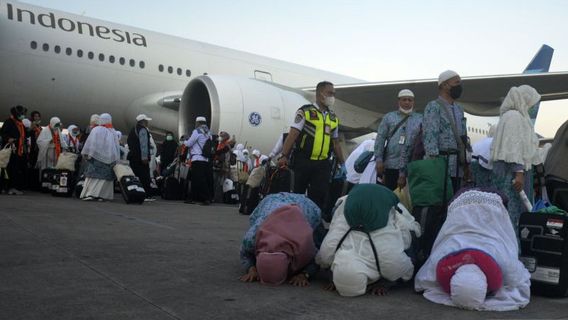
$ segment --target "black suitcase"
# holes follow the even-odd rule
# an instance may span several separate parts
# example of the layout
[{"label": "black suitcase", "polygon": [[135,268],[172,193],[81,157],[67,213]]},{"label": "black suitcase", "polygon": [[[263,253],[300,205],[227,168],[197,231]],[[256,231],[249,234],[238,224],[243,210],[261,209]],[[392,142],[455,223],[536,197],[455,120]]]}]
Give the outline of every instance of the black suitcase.
[{"label": "black suitcase", "polygon": [[241,197],[241,204],[239,210],[240,213],[246,215],[250,215],[258,205],[261,199],[260,187],[252,188],[245,184],[244,188],[243,193]]},{"label": "black suitcase", "polygon": [[521,247],[521,254],[520,259],[531,274],[531,291],[540,295],[555,297],[561,297],[568,296],[568,217],[554,214],[536,213],[528,213],[521,214],[519,224],[519,231]]},{"label": "black suitcase", "polygon": [[56,184],[56,178],[58,171],[59,170],[53,169],[45,169],[41,171],[41,192],[46,193],[50,193],[54,190],[54,186],[58,186]]},{"label": "black suitcase", "polygon": [[142,204],[146,197],[146,193],[138,177],[134,176],[123,176],[119,182],[121,193],[124,199],[127,204],[134,203]]},{"label": "black suitcase", "polygon": [[293,192],[293,186],[294,180],[293,171],[287,167],[282,167],[267,171],[271,174],[269,175],[267,180],[268,186],[266,194],[273,194],[281,192]]},{"label": "black suitcase", "polygon": [[73,193],[74,185],[74,172],[67,170],[57,170],[57,172],[54,176],[54,181],[52,191],[52,196],[65,197],[71,197]]},{"label": "black suitcase", "polygon": [[162,192],[161,193],[161,197],[166,200],[181,200],[183,192],[181,183],[175,177],[171,176],[164,178],[163,184],[161,188]]},{"label": "black suitcase", "polygon": [[238,204],[239,202],[239,195],[235,189],[234,189],[223,193],[223,203],[228,204]]}]

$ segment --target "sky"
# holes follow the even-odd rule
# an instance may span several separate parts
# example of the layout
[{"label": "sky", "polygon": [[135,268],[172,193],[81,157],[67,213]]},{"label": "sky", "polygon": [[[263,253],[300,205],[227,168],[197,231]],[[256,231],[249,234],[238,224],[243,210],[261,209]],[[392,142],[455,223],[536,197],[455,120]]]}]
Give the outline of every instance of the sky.
[{"label": "sky", "polygon": [[[529,1],[525,0],[475,0],[448,1],[436,0],[425,1],[319,0],[213,0],[205,1],[183,0],[137,1],[115,0],[25,0],[24,2],[141,28],[245,51],[347,75],[369,81],[381,81],[437,78],[438,74],[447,69],[454,69],[463,76],[471,76],[521,73],[542,44],[547,44],[555,49],[550,71],[568,71],[568,39],[565,34],[568,29],[568,1],[560,0]],[[536,131],[546,137],[553,137],[558,127],[568,119],[568,100],[542,103],[536,125]]]}]

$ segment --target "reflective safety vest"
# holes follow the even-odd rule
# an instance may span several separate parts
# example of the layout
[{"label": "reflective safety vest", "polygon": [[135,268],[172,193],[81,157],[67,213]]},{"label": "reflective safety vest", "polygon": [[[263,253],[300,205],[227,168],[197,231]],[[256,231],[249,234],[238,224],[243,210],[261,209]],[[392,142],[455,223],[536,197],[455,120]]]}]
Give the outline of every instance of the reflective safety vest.
[{"label": "reflective safety vest", "polygon": [[329,111],[324,115],[315,105],[306,105],[300,108],[304,113],[305,123],[299,138],[296,142],[296,148],[297,152],[301,157],[310,159],[311,160],[323,160],[327,159],[330,153],[331,137],[332,132],[339,126],[339,120],[333,112]]}]

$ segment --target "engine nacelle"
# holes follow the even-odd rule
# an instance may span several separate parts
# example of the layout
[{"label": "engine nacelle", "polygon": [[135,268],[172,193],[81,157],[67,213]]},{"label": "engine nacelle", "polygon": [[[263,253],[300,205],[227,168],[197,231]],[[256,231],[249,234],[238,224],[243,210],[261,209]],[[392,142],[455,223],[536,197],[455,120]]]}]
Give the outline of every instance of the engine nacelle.
[{"label": "engine nacelle", "polygon": [[231,76],[220,76],[204,75],[194,79],[188,84],[183,93],[180,104],[178,126],[180,135],[189,133],[195,128],[195,118],[199,116],[205,116],[212,131],[216,133],[222,130],[236,136],[238,142],[259,149],[264,154],[268,154],[271,150],[279,137],[289,126],[298,108],[303,105],[311,103],[305,97],[310,94],[258,80]]}]

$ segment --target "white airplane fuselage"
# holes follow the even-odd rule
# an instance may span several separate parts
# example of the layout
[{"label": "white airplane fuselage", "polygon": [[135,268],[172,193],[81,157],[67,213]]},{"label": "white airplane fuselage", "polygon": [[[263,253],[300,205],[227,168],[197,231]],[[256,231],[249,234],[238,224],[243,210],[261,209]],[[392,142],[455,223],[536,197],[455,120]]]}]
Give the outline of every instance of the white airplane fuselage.
[{"label": "white airplane fuselage", "polygon": [[[223,75],[218,82],[225,83],[229,91],[238,91],[244,86],[259,91],[270,89],[262,97],[246,96],[248,103],[231,100],[231,95],[219,98],[228,106],[221,111],[212,106],[210,113],[212,130],[225,130],[236,135],[240,142],[246,140],[267,154],[279,135],[291,122],[296,109],[308,100],[295,93],[269,93],[271,87],[260,81],[247,82],[234,86],[234,77],[260,80],[292,88],[313,87],[318,81],[327,80],[339,84],[363,82],[354,78],[243,52],[59,11],[15,2],[0,2],[0,103],[6,108],[18,104],[26,106],[29,111],[38,110],[43,113],[43,125],[53,116],[59,116],[65,126],[72,124],[86,126],[91,114],[107,112],[112,114],[114,126],[125,132],[133,125],[136,114],[145,113],[153,117],[152,126],[160,132],[167,130],[182,134],[189,127],[180,123],[192,121],[199,111],[187,112],[178,111],[180,99],[191,80],[203,75]],[[380,113],[337,107],[340,118],[350,125],[380,117]],[[262,114],[264,125],[251,125],[252,121],[247,115]],[[482,129],[487,129],[486,120],[480,120]],[[177,102],[168,101],[167,97],[177,97]]]}]

